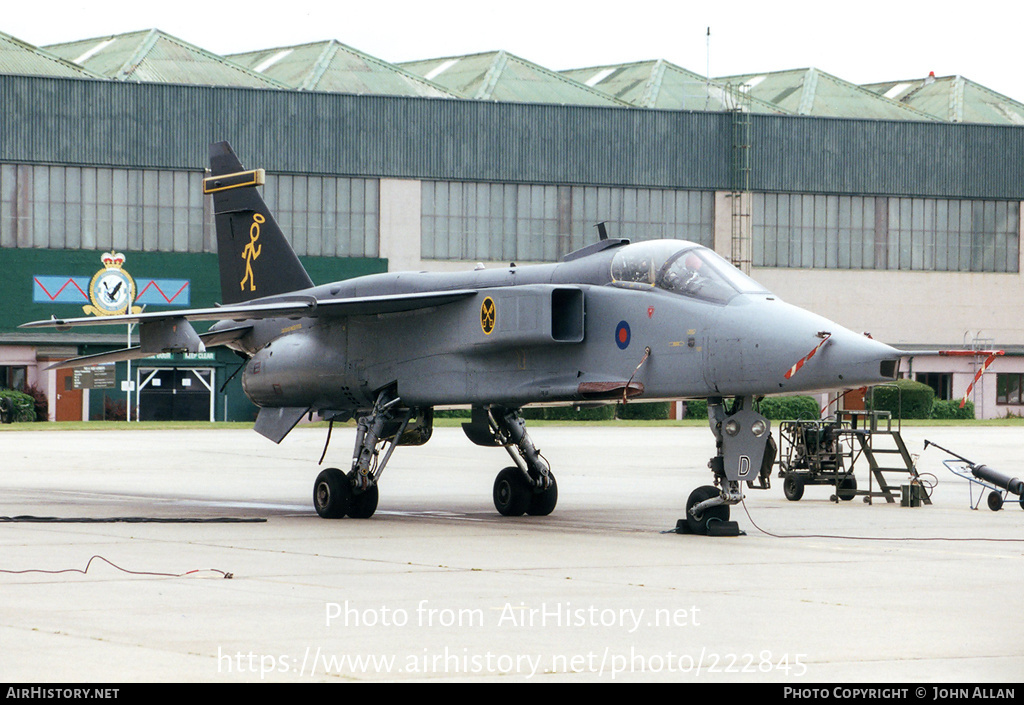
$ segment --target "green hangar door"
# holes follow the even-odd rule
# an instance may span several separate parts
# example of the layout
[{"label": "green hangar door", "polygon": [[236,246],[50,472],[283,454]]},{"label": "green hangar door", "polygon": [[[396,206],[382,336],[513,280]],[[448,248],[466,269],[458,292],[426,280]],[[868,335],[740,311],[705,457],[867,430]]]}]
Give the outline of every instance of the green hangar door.
[{"label": "green hangar door", "polygon": [[214,421],[213,369],[204,368],[168,368],[140,368],[139,373],[138,416],[139,421],[182,421],[187,420]]}]

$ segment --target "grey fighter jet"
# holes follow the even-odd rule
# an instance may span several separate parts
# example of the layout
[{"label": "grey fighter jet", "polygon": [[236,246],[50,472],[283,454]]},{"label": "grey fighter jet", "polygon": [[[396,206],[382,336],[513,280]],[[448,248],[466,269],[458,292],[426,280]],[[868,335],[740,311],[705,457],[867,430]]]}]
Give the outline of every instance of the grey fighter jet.
[{"label": "grey fighter jet", "polygon": [[[246,394],[260,408],[254,430],[280,443],[301,418],[315,413],[330,421],[357,419],[357,436],[350,470],[324,469],[314,483],[314,506],[321,517],[371,517],[377,507],[379,479],[396,445],[419,445],[430,439],[434,407],[460,405],[473,409],[464,433],[476,444],[506,448],[515,463],[498,473],[493,490],[494,505],[502,515],[548,515],[555,508],[558,489],[553,472],[530,439],[520,409],[531,404],[584,404],[636,400],[706,398],[717,451],[709,463],[715,484],[695,489],[687,501],[686,522],[693,532],[706,533],[710,521],[728,519],[730,506],[742,500],[744,486],[766,485],[775,453],[769,421],[756,411],[754,401],[764,395],[857,387],[895,379],[900,352],[782,301],[706,247],[677,239],[637,242],[606,237],[551,264],[480,269],[458,273],[401,272],[371,275],[315,287],[259,194],[263,170],[247,171],[226,142],[211,146],[211,168],[203,190],[214,199],[223,303],[213,308],[33,322],[23,328],[139,323],[139,346],[58,363],[72,366],[226,345],[248,359],[241,381]],[[218,321],[204,334],[195,332],[193,321]]]}]

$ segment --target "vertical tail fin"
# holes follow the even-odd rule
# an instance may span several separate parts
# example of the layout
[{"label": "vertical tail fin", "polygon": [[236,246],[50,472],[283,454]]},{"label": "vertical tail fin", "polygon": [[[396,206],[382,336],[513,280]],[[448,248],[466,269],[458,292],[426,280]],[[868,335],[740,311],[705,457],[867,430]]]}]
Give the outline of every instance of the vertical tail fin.
[{"label": "vertical tail fin", "polygon": [[312,282],[256,188],[264,182],[263,169],[246,171],[228,143],[219,141],[210,146],[210,174],[204,181],[204,193],[212,195],[217,235],[221,280],[222,303],[229,304],[242,302],[256,298],[286,293],[311,287]]}]

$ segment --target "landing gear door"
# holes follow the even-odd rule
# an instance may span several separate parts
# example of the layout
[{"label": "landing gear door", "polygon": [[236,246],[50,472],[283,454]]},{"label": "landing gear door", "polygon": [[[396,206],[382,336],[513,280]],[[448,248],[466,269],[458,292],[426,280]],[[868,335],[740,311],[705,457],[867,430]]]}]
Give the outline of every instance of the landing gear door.
[{"label": "landing gear door", "polygon": [[761,415],[751,409],[743,409],[729,416],[721,426],[723,472],[728,481],[756,481],[760,473],[766,448],[767,439],[770,433],[770,422]]}]

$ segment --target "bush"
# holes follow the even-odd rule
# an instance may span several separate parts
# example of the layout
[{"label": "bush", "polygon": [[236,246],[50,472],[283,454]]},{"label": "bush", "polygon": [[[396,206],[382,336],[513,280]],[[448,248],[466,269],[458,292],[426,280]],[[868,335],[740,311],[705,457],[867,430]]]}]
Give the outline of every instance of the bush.
[{"label": "bush", "polygon": [[[817,401],[811,396],[781,396],[779,397],[767,397],[761,401],[758,408],[759,412],[767,418],[774,420],[818,419],[820,415]],[[690,419],[707,419],[707,400],[687,400],[685,418]]]},{"label": "bush", "polygon": [[931,418],[940,419],[968,419],[973,420],[975,417],[975,408],[973,402],[967,401],[961,410],[959,400],[935,400],[931,414]]},{"label": "bush", "polygon": [[671,411],[672,402],[634,402],[625,404],[617,404],[616,417],[625,420],[664,420],[669,418]]},{"label": "bush", "polygon": [[808,396],[784,396],[782,397],[767,397],[761,401],[759,409],[760,413],[770,420],[815,420],[820,418],[820,409],[815,398]]},{"label": "bush", "polygon": [[539,417],[548,420],[595,421],[610,420],[614,418],[616,406],[611,403],[598,406],[583,407],[569,406],[544,407],[536,411],[542,411],[543,415]]},{"label": "bush", "polygon": [[446,418],[471,419],[471,409],[452,409],[440,410],[434,409],[434,418]]},{"label": "bush", "polygon": [[47,421],[49,416],[48,399],[45,392],[33,385],[28,385],[25,389],[25,393],[33,398],[36,417],[35,421]]},{"label": "bush", "polygon": [[[615,405],[603,405],[598,407],[588,407],[580,408],[572,406],[543,407],[533,406],[520,409],[524,420],[605,420],[613,418]],[[447,410],[434,410],[434,418],[447,418],[471,420],[471,409],[451,409]]]},{"label": "bush", "polygon": [[874,411],[889,411],[893,418],[912,419],[926,419],[931,417],[935,393],[929,385],[907,379],[899,379],[895,383],[876,386],[870,399]]},{"label": "bush", "polygon": [[11,422],[33,422],[37,419],[35,399],[28,394],[13,390],[5,389],[0,391],[0,398],[5,399],[5,405],[8,405],[11,411]]},{"label": "bush", "polygon": [[127,420],[127,405],[125,400],[113,398],[109,396],[104,396],[104,407],[103,420],[110,421],[123,421]]},{"label": "bush", "polygon": [[693,400],[686,400],[685,403],[686,410],[685,411],[684,418],[689,419],[701,419],[705,420],[708,418],[707,413],[707,401],[704,399],[695,399]]}]

